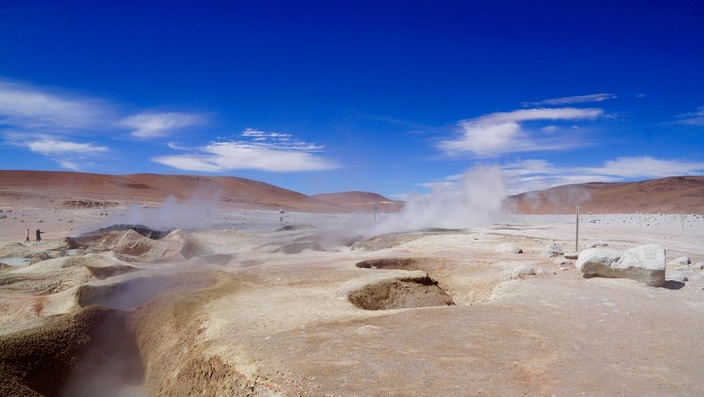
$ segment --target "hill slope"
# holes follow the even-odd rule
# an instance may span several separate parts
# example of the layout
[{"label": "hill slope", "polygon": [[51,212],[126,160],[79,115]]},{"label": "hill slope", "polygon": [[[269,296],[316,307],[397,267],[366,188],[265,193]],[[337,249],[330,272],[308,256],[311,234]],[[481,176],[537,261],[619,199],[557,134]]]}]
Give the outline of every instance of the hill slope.
[{"label": "hill slope", "polygon": [[630,213],[634,212],[651,213],[675,213],[704,214],[704,176],[676,176],[649,180],[638,182],[612,183],[591,183],[561,186],[540,191],[524,193],[507,198],[506,203],[507,208],[522,213],[549,214],[566,214],[575,212],[575,208],[578,204],[582,213],[592,212],[597,213]]},{"label": "hill slope", "polygon": [[160,203],[170,196],[180,201],[198,200],[246,208],[260,208],[311,211],[344,212],[348,209],[303,194],[264,183],[237,177],[216,177],[148,174],[114,175],[94,174],[73,172],[27,171],[10,171],[0,170],[0,205],[21,205],[43,207],[87,206],[98,205],[104,201],[115,203]]},{"label": "hill slope", "polygon": [[312,197],[320,200],[344,207],[353,209],[357,211],[361,211],[368,212],[376,209],[383,212],[395,212],[400,210],[404,207],[404,202],[391,200],[378,194],[369,192],[352,191],[350,192],[330,193],[313,195]]}]

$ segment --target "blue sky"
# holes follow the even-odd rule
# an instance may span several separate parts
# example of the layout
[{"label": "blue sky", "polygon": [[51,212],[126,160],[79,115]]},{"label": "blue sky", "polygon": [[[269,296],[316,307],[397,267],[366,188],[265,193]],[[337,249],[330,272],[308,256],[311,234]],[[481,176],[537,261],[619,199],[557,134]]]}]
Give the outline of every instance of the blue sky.
[{"label": "blue sky", "polygon": [[60,170],[115,174],[148,173],[216,175],[250,178],[308,194],[355,190],[372,191],[400,199],[409,191],[426,192],[432,184],[453,185],[466,169],[482,164],[501,167],[512,193],[572,183],[639,180],[672,175],[702,175],[704,168],[704,4],[699,1],[351,1],[209,1],[4,1],[0,5],[0,169]]}]

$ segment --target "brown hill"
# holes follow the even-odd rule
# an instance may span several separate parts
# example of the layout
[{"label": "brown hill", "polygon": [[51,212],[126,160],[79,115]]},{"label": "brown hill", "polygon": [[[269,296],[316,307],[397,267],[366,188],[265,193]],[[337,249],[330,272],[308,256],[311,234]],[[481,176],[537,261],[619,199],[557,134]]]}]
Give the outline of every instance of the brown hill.
[{"label": "brown hill", "polygon": [[72,172],[32,171],[14,171],[0,170],[0,205],[54,208],[65,207],[85,207],[125,203],[160,203],[170,196],[179,201],[201,200],[241,208],[279,209],[309,211],[345,212],[349,209],[299,193],[257,181],[234,177],[214,177],[179,175],[140,174],[124,175],[109,175]]},{"label": "brown hill", "polygon": [[329,203],[363,212],[367,212],[374,211],[375,207],[378,211],[387,212],[396,212],[402,209],[405,204],[401,201],[394,201],[375,193],[355,191],[350,192],[330,193],[313,195],[312,197]]},{"label": "brown hill", "polygon": [[592,212],[597,213],[630,213],[634,212],[649,213],[665,213],[704,214],[704,176],[678,176],[635,182],[613,183],[591,183],[561,186],[540,191],[524,193],[509,197],[506,201],[507,207],[517,212],[523,213],[546,214],[566,214],[575,212],[575,208],[578,204],[582,213]]}]

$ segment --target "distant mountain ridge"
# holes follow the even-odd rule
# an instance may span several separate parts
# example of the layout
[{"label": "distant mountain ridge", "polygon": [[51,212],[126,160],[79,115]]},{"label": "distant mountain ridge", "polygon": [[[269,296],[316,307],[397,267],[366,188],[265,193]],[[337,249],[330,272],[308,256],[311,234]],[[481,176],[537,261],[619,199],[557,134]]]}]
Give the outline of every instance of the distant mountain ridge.
[{"label": "distant mountain ridge", "polygon": [[649,213],[665,213],[704,214],[704,176],[674,176],[635,182],[604,183],[599,182],[560,186],[544,190],[524,193],[508,197],[505,202],[507,209],[520,213],[537,214],[561,214],[574,213],[579,204],[581,213],[630,213],[634,212]]},{"label": "distant mountain ridge", "polygon": [[[32,202],[39,203],[35,206],[60,207],[94,206],[99,202],[130,203],[160,203],[170,196],[181,201],[201,202],[241,208],[333,212],[351,212],[365,209],[357,205],[346,206],[347,200],[340,200],[338,204],[258,181],[238,177],[222,176],[170,175],[145,173],[141,174],[115,175],[73,172],[46,171],[0,170],[0,205],[10,206],[14,204],[28,205]],[[379,204],[383,205],[388,199],[378,196]]]},{"label": "distant mountain ridge", "polygon": [[[318,194],[310,196],[262,182],[237,177],[147,174],[113,175],[73,172],[0,170],[0,206],[68,207],[94,207],[103,202],[118,204],[131,203],[159,204],[170,196],[181,201],[204,202],[237,208],[303,211],[314,212],[370,212],[376,210],[383,212],[401,211],[405,202],[392,200],[375,193],[358,191]],[[529,214],[571,214],[579,204],[581,213],[671,213],[704,214],[704,176],[676,176],[636,182],[608,183],[590,183],[560,186],[544,190],[524,193],[508,197],[504,201],[506,210]]]}]

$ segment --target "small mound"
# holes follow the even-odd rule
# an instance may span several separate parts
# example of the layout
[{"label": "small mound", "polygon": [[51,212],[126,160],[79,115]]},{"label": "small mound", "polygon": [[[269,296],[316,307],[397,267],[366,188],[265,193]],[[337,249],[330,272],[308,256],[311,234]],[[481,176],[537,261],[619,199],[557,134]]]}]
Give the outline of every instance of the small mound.
[{"label": "small mound", "polygon": [[114,264],[116,265],[102,266],[96,266],[86,265],[86,267],[90,272],[93,275],[99,279],[104,279],[118,275],[124,274],[130,272],[137,270],[137,268],[133,266],[129,265],[124,265]]},{"label": "small mound", "polygon": [[406,243],[422,237],[422,234],[413,234],[403,233],[393,234],[394,233],[378,236],[367,240],[355,242],[350,248],[355,251],[376,251],[395,247],[404,243]]},{"label": "small mound", "polygon": [[355,306],[367,310],[382,310],[442,306],[454,306],[453,300],[443,289],[438,286],[437,282],[426,275],[421,277],[398,278],[393,280],[386,280],[373,284],[368,285],[359,290],[352,292],[348,298]]},{"label": "small mound", "polygon": [[303,250],[308,249],[313,251],[317,251],[326,252],[319,243],[314,241],[301,241],[299,242],[294,242],[282,245],[282,246],[272,251],[275,252],[281,252],[285,254],[300,254]]},{"label": "small mound", "polygon": [[93,240],[101,238],[103,234],[114,232],[121,232],[131,230],[145,237],[155,240],[161,239],[167,236],[172,230],[155,230],[142,225],[120,224],[115,224],[110,226],[98,229],[97,230],[81,234],[73,239],[80,242]]},{"label": "small mound", "polygon": [[132,230],[127,230],[124,234],[112,249],[118,259],[130,262],[153,262],[176,261],[182,261],[187,259],[182,253],[186,250],[187,241],[186,237],[182,231],[177,229],[164,238],[157,240],[147,238]]}]

